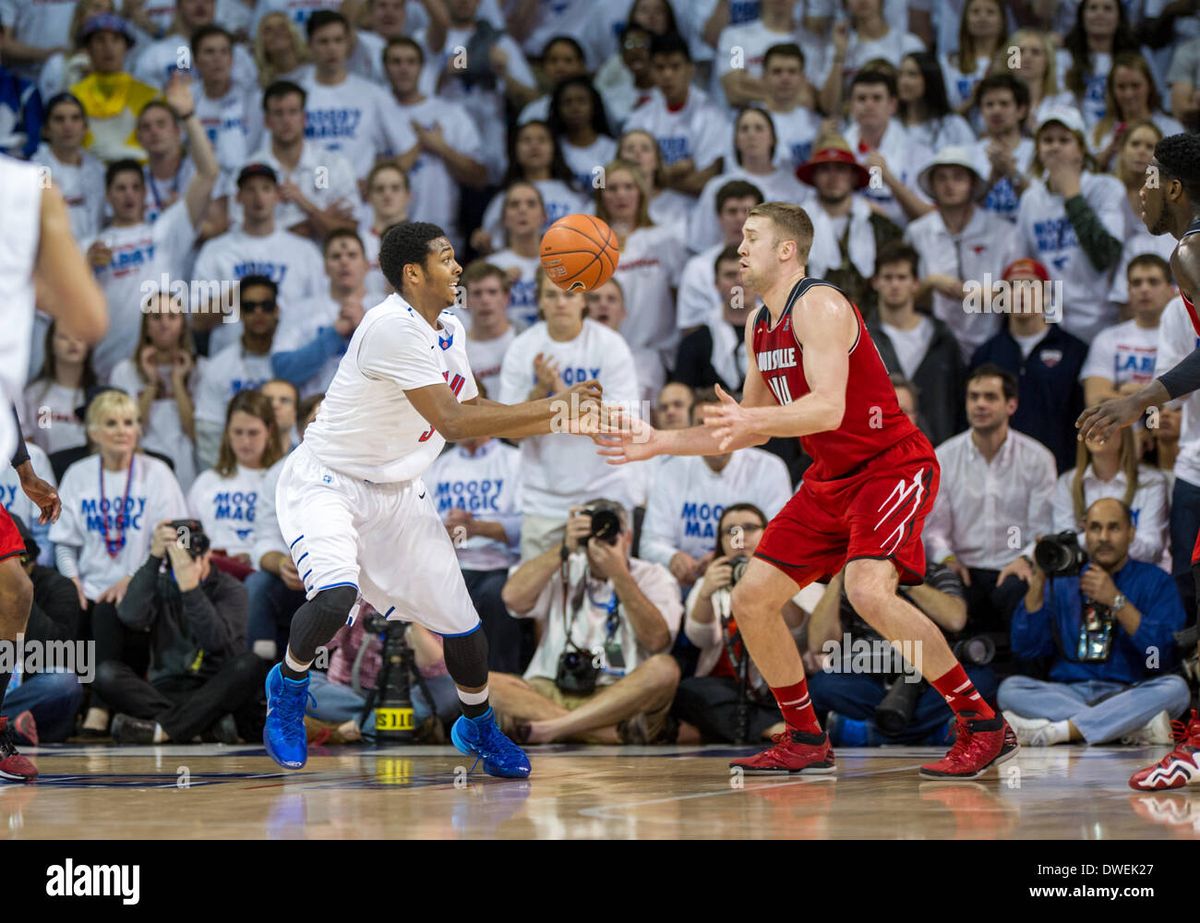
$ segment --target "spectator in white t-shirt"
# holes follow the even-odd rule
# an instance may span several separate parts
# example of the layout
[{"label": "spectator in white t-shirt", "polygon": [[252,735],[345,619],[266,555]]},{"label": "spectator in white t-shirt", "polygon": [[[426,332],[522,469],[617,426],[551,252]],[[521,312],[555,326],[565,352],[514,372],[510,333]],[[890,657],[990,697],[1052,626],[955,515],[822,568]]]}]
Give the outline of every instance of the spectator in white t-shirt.
[{"label": "spectator in white t-shirt", "polygon": [[1151,120],[1142,120],[1127,125],[1119,143],[1113,173],[1123,184],[1125,193],[1124,208],[1125,235],[1120,264],[1114,276],[1109,298],[1120,307],[1129,303],[1126,272],[1131,260],[1137,255],[1152,253],[1169,260],[1178,242],[1171,234],[1151,235],[1142,218],[1141,190],[1146,181],[1147,169],[1153,159],[1156,145],[1165,135]]},{"label": "spectator in white t-shirt", "polygon": [[1123,134],[1132,124],[1142,120],[1151,120],[1165,137],[1183,132],[1184,128],[1180,122],[1163,112],[1161,106],[1162,100],[1149,64],[1139,52],[1125,52],[1115,56],[1105,86],[1105,112],[1088,133],[1089,145],[1100,171],[1108,171],[1117,154]]},{"label": "spectator in white t-shirt", "polygon": [[[1024,27],[1012,33],[993,61],[992,74],[1011,74],[1025,84],[1029,92],[1029,104],[1023,127],[1031,134],[1035,131],[1045,109],[1062,106],[1077,106],[1073,93],[1063,87],[1059,74],[1058,59],[1067,52],[1059,50],[1056,37],[1049,32]],[[1014,48],[1020,53],[1014,54],[1008,50]]]},{"label": "spectator in white t-shirt", "polygon": [[275,376],[271,367],[271,352],[279,323],[278,286],[267,276],[250,275],[239,282],[239,300],[242,322],[241,338],[210,358],[204,368],[197,392],[195,403],[196,457],[199,467],[210,467],[216,462],[228,403],[239,391],[256,389]]},{"label": "spectator in white t-shirt", "polygon": [[580,188],[588,188],[594,186],[599,177],[597,168],[615,157],[618,143],[612,137],[601,97],[588,76],[566,78],[557,85],[552,95],[547,123],[558,140],[566,162]]},{"label": "spectator in white t-shirt", "polygon": [[987,180],[989,189],[984,207],[1011,222],[1015,222],[1020,196],[1029,182],[1028,172],[1034,152],[1033,140],[1021,132],[1029,111],[1030,99],[1027,84],[1012,74],[1003,72],[988,75],[976,85],[977,106],[983,125],[983,135],[972,145],[976,154],[986,158],[989,168]]},{"label": "spectator in white t-shirt", "polygon": [[489,263],[499,267],[508,275],[509,286],[508,317],[519,333],[537,322],[539,313],[537,290],[537,274],[540,268],[540,245],[543,229],[546,223],[545,208],[541,193],[534,183],[519,181],[510,185],[503,194],[503,226],[508,246],[487,257]]},{"label": "spectator in white t-shirt", "polygon": [[[964,117],[956,112],[947,96],[946,82],[936,56],[928,52],[914,52],[904,56],[897,71],[898,117],[910,136],[930,151],[939,151],[950,145],[974,145],[977,134]],[[975,0],[979,3],[991,3],[995,0]]]},{"label": "spectator in white t-shirt", "polygon": [[253,51],[258,70],[259,85],[264,88],[279,80],[296,81],[304,78],[312,69],[307,45],[301,32],[289,17],[283,11],[267,12],[259,20],[254,33]]},{"label": "spectator in white t-shirt", "polygon": [[683,429],[691,425],[691,410],[694,405],[695,397],[693,389],[686,385],[678,382],[668,382],[660,391],[654,406],[653,426],[658,429]]},{"label": "spectator in white t-shirt", "polygon": [[302,399],[295,385],[288,381],[276,378],[264,383],[259,390],[271,401],[277,428],[280,434],[284,450],[289,451],[299,443],[297,424],[298,410]]},{"label": "spectator in white t-shirt", "polygon": [[189,490],[196,475],[194,436],[194,395],[201,374],[187,320],[186,305],[169,293],[161,291],[147,303],[148,310],[143,314],[137,348],[131,356],[117,364],[108,383],[137,398],[142,434],[141,445],[171,459],[176,479],[184,491]]},{"label": "spectator in white t-shirt", "polygon": [[[725,507],[733,503],[752,502],[772,518],[792,496],[793,491],[787,467],[778,456],[759,448],[749,448],[714,456],[683,456],[666,458],[654,470],[649,486],[646,512],[638,554],[645,560],[666,566],[685,591],[700,578],[714,557],[718,539],[717,527]],[[691,413],[693,426],[702,424],[705,408],[721,403],[712,389],[697,391]]]},{"label": "spectator in white t-shirt", "polygon": [[1157,254],[1142,254],[1132,259],[1127,270],[1129,303],[1132,319],[1098,332],[1092,343],[1081,374],[1086,406],[1092,406],[1106,400],[1138,391],[1154,380],[1160,320],[1167,305],[1176,295],[1169,264]]},{"label": "spectator in white t-shirt", "polygon": [[421,82],[426,55],[420,44],[407,37],[392,38],[383,53],[384,66],[391,89],[390,100],[384,105],[385,117],[408,122],[418,142],[409,152],[392,152],[412,180],[410,211],[414,220],[428,221],[442,227],[456,250],[463,248],[463,233],[459,226],[459,205],[462,189],[482,189],[487,182],[480,131],[462,104],[422,92]]},{"label": "spectator in white t-shirt", "polygon": [[618,141],[616,158],[635,164],[641,170],[646,181],[649,198],[649,214],[654,223],[661,227],[676,227],[680,236],[685,236],[696,201],[694,196],[685,194],[673,189],[664,188],[662,184],[662,155],[657,140],[650,132],[640,129],[631,129],[624,132]]},{"label": "spectator in white t-shirt", "polygon": [[994,56],[1004,50],[1007,26],[1006,17],[1007,10],[1004,0],[968,0],[962,7],[959,30],[959,47],[951,53],[940,53],[937,58],[943,74],[950,108],[962,116],[968,116],[974,104],[974,87],[987,73]]},{"label": "spectator in white t-shirt", "polygon": [[379,251],[383,234],[391,226],[410,219],[411,188],[409,176],[396,160],[384,160],[377,163],[368,174],[366,186],[369,216],[360,223],[358,233],[369,265],[365,284],[368,294],[378,301],[392,293],[392,288],[383,275],[379,265]]},{"label": "spectator in white t-shirt", "polygon": [[[538,269],[539,305],[543,319],[516,337],[503,358],[498,401],[507,405],[560,393],[580,381],[599,380],[607,400],[632,406],[637,397],[637,376],[633,356],[621,335],[587,318],[584,294],[580,291],[564,292]],[[639,494],[638,472],[608,465],[587,437],[527,437],[518,441],[522,454],[522,486],[516,503],[523,513],[521,532],[521,556],[524,561],[560,543],[569,509],[598,490],[632,508]]]},{"label": "spectator in white t-shirt", "polygon": [[68,208],[72,234],[77,241],[93,237],[100,228],[104,209],[104,166],[95,156],[84,150],[82,143],[87,131],[87,118],[81,103],[68,93],[61,93],[48,100],[45,107],[43,131],[45,139],[31,158],[32,162],[45,166],[59,189]]},{"label": "spectator in white t-shirt", "polygon": [[190,42],[196,67],[201,79],[201,91],[197,96],[197,105],[222,169],[222,193],[227,196],[237,174],[252,152],[259,148],[263,128],[259,89],[256,81],[247,86],[237,83],[234,74],[234,36],[221,26],[210,24],[197,29]]},{"label": "spectator in white t-shirt", "polygon": [[624,126],[632,112],[649,100],[654,90],[654,80],[650,57],[651,32],[636,23],[629,22],[620,37],[620,49],[609,58],[596,74],[595,84],[605,100],[606,106],[616,126]]},{"label": "spectator in white t-shirt", "polygon": [[86,394],[99,382],[92,366],[92,351],[86,342],[59,331],[52,321],[46,332],[43,364],[36,378],[24,389],[23,426],[25,436],[49,454],[87,444],[87,438],[84,426],[75,414],[76,409],[84,405]]},{"label": "spectator in white t-shirt", "polygon": [[1106,86],[1114,57],[1124,52],[1140,53],[1140,47],[1133,34],[1125,7],[1119,0],[1079,0],[1073,26],[1062,40],[1062,51],[1058,59],[1059,76],[1065,89],[1073,94],[1086,125],[1092,127],[1106,115]]},{"label": "spectator in white t-shirt", "polygon": [[648,214],[648,199],[645,180],[637,166],[617,159],[605,167],[606,185],[596,191],[596,214],[609,225],[617,238],[620,251],[620,260],[614,276],[621,284],[628,313],[620,332],[631,349],[654,351],[661,366],[668,367],[672,363],[679,338],[676,322],[676,297],[680,276],[686,257],[686,249],[675,229],[655,226]]},{"label": "spectator in white t-shirt", "polygon": [[844,0],[848,21],[834,25],[832,36],[832,52],[828,69],[841,74],[842,83],[828,78],[822,92],[823,110],[828,112],[840,111],[838,90],[856,76],[867,63],[876,59],[883,59],[898,67],[903,56],[907,53],[926,50],[924,44],[917,36],[894,27],[884,15],[884,0]]},{"label": "spectator in white t-shirt", "polygon": [[821,132],[822,116],[813,103],[815,93],[806,75],[806,56],[800,46],[794,42],[772,45],[766,52],[763,61],[764,106],[773,119],[778,139],[775,162],[794,169],[807,161],[811,153],[813,143]]},{"label": "spectator in white t-shirt", "polygon": [[467,266],[460,279],[470,323],[467,333],[466,348],[469,362],[484,396],[499,394],[501,369],[504,356],[518,333],[507,317],[511,285],[508,275],[499,266],[483,261],[475,261]]},{"label": "spectator in white t-shirt", "polygon": [[548,85],[551,92],[540,96],[522,108],[518,118],[518,125],[533,120],[549,121],[549,116],[553,93],[563,82],[571,78],[588,76],[587,61],[582,47],[573,37],[559,34],[546,43],[540,62],[540,71],[544,86]]},{"label": "spectator in white t-shirt", "polygon": [[215,554],[234,559],[252,567],[252,554],[256,538],[256,510],[266,471],[287,453],[275,421],[271,400],[258,390],[240,391],[230,402],[216,466],[200,474],[187,494],[189,514],[202,522]]}]

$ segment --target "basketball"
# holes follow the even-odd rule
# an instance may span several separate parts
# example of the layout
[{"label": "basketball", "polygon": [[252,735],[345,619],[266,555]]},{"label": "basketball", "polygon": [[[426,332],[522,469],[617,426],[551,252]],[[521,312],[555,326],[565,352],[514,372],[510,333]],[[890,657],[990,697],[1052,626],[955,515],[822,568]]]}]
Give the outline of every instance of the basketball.
[{"label": "basketball", "polygon": [[611,278],[618,265],[619,251],[616,235],[604,221],[594,216],[582,214],[570,214],[556,221],[544,234],[541,243],[540,256],[542,267],[550,280],[566,291],[592,291],[601,286]]}]

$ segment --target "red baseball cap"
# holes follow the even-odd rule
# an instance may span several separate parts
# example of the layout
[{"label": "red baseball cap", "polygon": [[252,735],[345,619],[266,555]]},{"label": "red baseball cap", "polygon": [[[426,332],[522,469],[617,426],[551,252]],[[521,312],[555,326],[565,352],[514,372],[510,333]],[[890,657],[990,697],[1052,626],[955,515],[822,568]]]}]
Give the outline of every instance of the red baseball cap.
[{"label": "red baseball cap", "polygon": [[1012,262],[1003,270],[1001,278],[1008,281],[1014,273],[1031,274],[1043,282],[1050,282],[1050,276],[1045,266],[1040,262],[1031,258],[1021,258]]},{"label": "red baseball cap", "polygon": [[808,161],[796,168],[795,174],[798,179],[809,185],[814,185],[813,174],[817,167],[824,164],[844,164],[854,168],[856,176],[855,189],[861,189],[867,186],[869,181],[869,173],[857,160],[848,146],[826,146],[814,152]]}]

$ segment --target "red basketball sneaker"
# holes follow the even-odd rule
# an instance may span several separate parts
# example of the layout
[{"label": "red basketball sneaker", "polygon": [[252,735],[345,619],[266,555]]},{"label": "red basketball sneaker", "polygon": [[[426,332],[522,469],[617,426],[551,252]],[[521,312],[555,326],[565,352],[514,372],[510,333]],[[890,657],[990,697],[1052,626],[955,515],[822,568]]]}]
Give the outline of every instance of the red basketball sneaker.
[{"label": "red basketball sneaker", "polygon": [[0,779],[19,782],[32,781],[38,776],[38,771],[35,765],[27,758],[18,753],[14,744],[12,730],[9,726],[7,717],[0,717]]},{"label": "red basketball sneaker", "polygon": [[942,760],[921,766],[920,773],[921,777],[952,780],[966,780],[978,778],[983,775],[993,766],[997,766],[1016,755],[1019,745],[1015,734],[1001,714],[986,720],[972,717],[974,713],[964,712],[958,716],[956,724],[956,738],[950,750]]},{"label": "red basketball sneaker", "polygon": [[1157,763],[1134,774],[1129,780],[1130,788],[1141,791],[1151,791],[1178,788],[1193,784],[1200,784],[1200,718],[1194,709],[1188,722],[1172,721],[1172,730],[1177,745],[1170,753]]},{"label": "red basketball sneaker", "polygon": [[815,775],[827,775],[835,772],[835,757],[826,733],[810,734],[786,729],[783,733],[772,736],[773,746],[753,757],[731,760],[729,764],[731,768],[739,768],[752,773],[781,773]]}]

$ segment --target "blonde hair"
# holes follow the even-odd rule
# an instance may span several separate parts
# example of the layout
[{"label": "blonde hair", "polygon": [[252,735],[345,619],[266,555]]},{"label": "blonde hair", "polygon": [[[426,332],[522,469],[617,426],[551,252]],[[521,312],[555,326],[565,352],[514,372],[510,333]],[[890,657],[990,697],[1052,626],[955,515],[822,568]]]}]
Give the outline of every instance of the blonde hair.
[{"label": "blonde hair", "polygon": [[[1138,459],[1132,426],[1121,429],[1121,446],[1119,456],[1119,464],[1126,477],[1126,488],[1122,501],[1127,508],[1131,508],[1133,498],[1139,486],[1138,477]],[[1080,440],[1077,445],[1076,465],[1071,483],[1071,498],[1076,521],[1082,524],[1087,508],[1083,486],[1084,471],[1092,461],[1092,454],[1085,441]]]},{"label": "blonde hair", "polygon": [[810,217],[801,206],[782,202],[765,202],[754,207],[748,212],[748,217],[764,216],[775,225],[778,233],[777,242],[791,240],[796,243],[798,260],[802,265],[806,264],[813,241],[814,230]]},{"label": "blonde hair", "polygon": [[279,10],[265,14],[259,22],[253,43],[255,60],[257,64],[260,86],[265,88],[281,76],[276,71],[267,54],[263,37],[264,26],[269,20],[280,18],[284,21],[290,34],[298,65],[308,63],[310,58],[307,44],[294,22],[284,13]]},{"label": "blonde hair", "polygon": [[140,416],[137,403],[129,394],[115,389],[102,392],[91,401],[87,408],[86,415],[85,428],[90,438],[93,432],[101,428],[105,416],[127,414],[133,418],[138,429],[140,441],[141,428],[139,420]]},{"label": "blonde hair", "polygon": [[650,190],[645,175],[637,165],[629,161],[617,158],[605,165],[604,170],[606,185],[595,190],[595,207],[597,217],[610,224],[612,220],[605,204],[603,195],[613,174],[619,172],[628,172],[639,191],[639,201],[635,225],[636,228],[651,227],[655,225],[649,215]]},{"label": "blonde hair", "polygon": [[1009,49],[1019,45],[1023,38],[1032,38],[1042,45],[1046,61],[1046,68],[1042,78],[1039,101],[1060,94],[1057,72],[1057,48],[1048,32],[1029,28],[1022,28],[1013,32],[997,51],[993,59],[993,73],[1010,73],[1011,69],[1008,64]]}]

